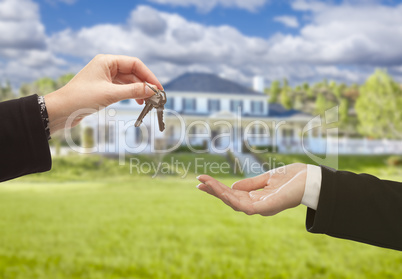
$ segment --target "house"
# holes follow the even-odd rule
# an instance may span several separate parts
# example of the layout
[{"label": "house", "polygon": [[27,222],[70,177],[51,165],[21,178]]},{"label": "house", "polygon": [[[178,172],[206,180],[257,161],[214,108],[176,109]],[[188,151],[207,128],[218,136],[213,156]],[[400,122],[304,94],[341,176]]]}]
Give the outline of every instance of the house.
[{"label": "house", "polygon": [[[267,95],[261,92],[261,79],[253,83],[260,87],[258,91],[212,74],[202,73],[187,73],[173,80],[164,86],[167,97],[164,116],[166,127],[165,131],[159,132],[155,110],[151,111],[145,118],[140,127],[135,128],[134,124],[143,107],[139,105],[133,100],[125,100],[112,105],[99,113],[85,118],[82,123],[84,137],[92,136],[94,142],[93,151],[103,153],[140,153],[169,152],[182,145],[186,145],[195,152],[202,152],[223,153],[229,151],[240,153],[249,149],[253,151],[266,150],[274,146],[281,152],[300,150],[301,136],[312,116],[296,110],[287,110],[278,104],[269,104]],[[310,130],[307,135],[312,136]]]}]

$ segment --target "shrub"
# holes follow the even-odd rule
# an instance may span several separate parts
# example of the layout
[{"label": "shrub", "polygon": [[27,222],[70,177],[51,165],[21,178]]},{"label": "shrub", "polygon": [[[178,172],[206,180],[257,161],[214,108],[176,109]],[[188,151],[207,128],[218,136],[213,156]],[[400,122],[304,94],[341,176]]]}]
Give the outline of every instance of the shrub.
[{"label": "shrub", "polygon": [[402,166],[402,156],[401,156],[393,155],[395,156],[390,156],[387,160],[386,162],[388,166]]},{"label": "shrub", "polygon": [[191,149],[186,145],[181,145],[176,149],[171,152],[174,153],[194,153],[193,150],[200,150],[198,151],[205,150],[207,153],[207,147],[204,145],[191,145]]},{"label": "shrub", "polygon": [[[276,153],[277,151],[277,147],[272,145],[268,145],[256,146],[254,145],[250,147],[253,149],[251,150],[248,149],[246,145],[243,146],[243,152],[245,153],[249,153],[253,150],[261,151],[265,151],[262,153]],[[259,151],[258,153],[260,153]]]}]

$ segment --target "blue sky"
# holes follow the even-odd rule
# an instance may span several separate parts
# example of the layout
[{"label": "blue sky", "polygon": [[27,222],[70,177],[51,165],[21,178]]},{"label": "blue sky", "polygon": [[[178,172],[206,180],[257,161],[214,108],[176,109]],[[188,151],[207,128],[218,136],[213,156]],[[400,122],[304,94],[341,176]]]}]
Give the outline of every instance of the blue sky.
[{"label": "blue sky", "polygon": [[67,72],[77,72],[97,53],[109,53],[136,56],[143,60],[164,83],[185,72],[210,72],[248,85],[254,75],[262,75],[268,82],[286,77],[294,84],[305,81],[314,82],[324,78],[351,83],[361,83],[378,67],[385,68],[398,80],[402,82],[402,1],[353,0],[343,1],[287,0],[283,1],[263,0],[145,0],[137,1],[42,0],[0,0],[0,79],[10,79],[14,86],[45,76],[57,77]]},{"label": "blue sky", "polygon": [[147,5],[159,10],[171,13],[178,13],[188,20],[198,22],[202,24],[218,26],[221,25],[228,25],[233,26],[244,34],[267,38],[277,32],[295,33],[297,29],[288,27],[279,22],[275,21],[274,18],[279,15],[291,15],[302,19],[303,14],[295,12],[290,8],[289,2],[283,1],[279,1],[271,3],[267,2],[259,7],[257,11],[251,11],[235,7],[223,7],[219,5],[208,11],[204,11],[194,6],[184,7],[173,5],[160,4],[149,1],[116,1],[116,2],[101,0],[96,2],[96,6],[92,1],[84,0],[72,2],[75,4],[68,4],[58,1],[40,0],[40,13],[48,34],[70,28],[77,30],[85,26],[88,27],[102,23],[106,23],[123,24],[129,16],[131,11],[140,5]]}]

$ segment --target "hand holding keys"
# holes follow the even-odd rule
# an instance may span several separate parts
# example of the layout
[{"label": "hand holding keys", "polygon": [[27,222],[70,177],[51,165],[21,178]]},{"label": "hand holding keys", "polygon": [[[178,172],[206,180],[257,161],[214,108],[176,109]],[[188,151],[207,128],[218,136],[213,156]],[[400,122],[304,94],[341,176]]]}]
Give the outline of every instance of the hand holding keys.
[{"label": "hand holding keys", "polygon": [[150,83],[145,82],[146,86],[147,86],[152,90],[156,93],[155,94],[149,98],[145,100],[145,106],[141,113],[140,114],[135,124],[135,127],[139,127],[142,122],[143,119],[147,114],[150,111],[154,108],[157,110],[157,115],[158,119],[159,129],[161,132],[165,129],[165,125],[163,119],[163,114],[164,106],[167,100],[166,95],[166,94],[163,90],[155,89],[149,84]]}]

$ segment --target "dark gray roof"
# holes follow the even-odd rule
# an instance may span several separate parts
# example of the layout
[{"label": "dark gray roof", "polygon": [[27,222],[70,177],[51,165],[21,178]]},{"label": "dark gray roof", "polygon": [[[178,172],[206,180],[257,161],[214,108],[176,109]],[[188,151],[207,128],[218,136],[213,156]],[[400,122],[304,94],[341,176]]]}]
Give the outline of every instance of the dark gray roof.
[{"label": "dark gray roof", "polygon": [[[165,91],[184,91],[191,92],[214,93],[250,95],[265,96],[263,94],[232,81],[221,78],[213,74],[203,73],[186,73],[171,81],[164,86]],[[296,115],[305,116],[309,115],[301,111],[293,109],[289,110],[280,105],[282,104],[274,103],[269,105],[269,113],[264,115],[254,115],[242,114],[245,116],[266,118],[277,117],[291,117]],[[206,116],[211,114],[208,112],[202,113],[181,111],[180,113],[185,115],[200,116]]]},{"label": "dark gray roof", "polygon": [[234,94],[240,94],[255,95],[262,96],[263,94],[255,91],[251,89],[232,81],[225,79],[219,77],[213,74],[203,73],[186,73],[169,82],[164,88],[166,92],[171,91],[179,91],[196,92],[211,93]]},{"label": "dark gray roof", "polygon": [[284,108],[281,104],[275,103],[270,103],[269,106],[269,117],[290,117],[296,115],[305,116],[309,116],[309,114],[303,112],[298,110],[290,109],[291,110]]}]

